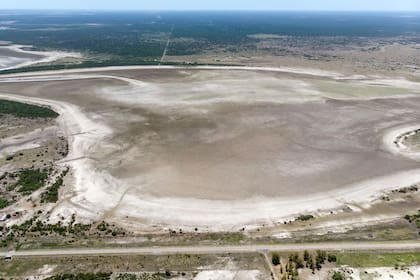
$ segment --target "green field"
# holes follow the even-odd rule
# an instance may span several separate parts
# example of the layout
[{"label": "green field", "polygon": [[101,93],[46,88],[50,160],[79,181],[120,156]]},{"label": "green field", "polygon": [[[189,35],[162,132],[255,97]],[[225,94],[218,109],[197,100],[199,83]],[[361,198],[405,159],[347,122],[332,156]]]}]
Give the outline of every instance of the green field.
[{"label": "green field", "polygon": [[28,104],[13,101],[5,100],[0,100],[0,115],[12,115],[17,117],[34,118],[55,118],[59,115],[51,109],[45,107]]}]

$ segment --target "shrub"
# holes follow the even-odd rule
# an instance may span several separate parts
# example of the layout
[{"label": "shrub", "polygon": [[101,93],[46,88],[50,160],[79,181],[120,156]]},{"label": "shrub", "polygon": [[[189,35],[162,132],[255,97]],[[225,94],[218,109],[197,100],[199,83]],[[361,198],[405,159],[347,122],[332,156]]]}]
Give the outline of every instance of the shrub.
[{"label": "shrub", "polygon": [[328,258],[327,256],[328,262],[336,262],[337,261],[337,257],[336,256],[332,254],[328,254]]},{"label": "shrub", "polygon": [[0,199],[0,209],[7,207],[9,205],[9,201],[8,200]]},{"label": "shrub", "polygon": [[316,218],[312,215],[301,215],[297,217],[296,220],[299,221],[306,221]]},{"label": "shrub", "polygon": [[345,280],[345,279],[344,275],[340,272],[335,271],[332,277],[332,280]]},{"label": "shrub", "polygon": [[276,266],[280,264],[280,259],[278,254],[273,254],[272,257],[272,264]]}]

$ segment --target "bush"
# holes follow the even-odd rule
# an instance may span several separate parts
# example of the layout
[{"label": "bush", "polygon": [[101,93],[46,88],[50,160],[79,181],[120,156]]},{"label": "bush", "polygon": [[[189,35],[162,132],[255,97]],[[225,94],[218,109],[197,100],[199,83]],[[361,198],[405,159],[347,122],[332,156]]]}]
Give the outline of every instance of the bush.
[{"label": "bush", "polygon": [[316,263],[316,267],[319,271],[322,267],[322,263],[323,265],[324,263],[327,258],[326,253],[324,251],[318,250],[317,249],[317,254],[315,259]]},{"label": "bush", "polygon": [[332,254],[328,254],[328,258],[327,256],[328,262],[336,262],[337,261],[337,257],[336,256]]},{"label": "bush", "polygon": [[345,280],[345,279],[344,275],[340,272],[335,271],[332,277],[332,280]]},{"label": "bush", "polygon": [[290,262],[294,263],[297,269],[303,268],[304,267],[302,259],[300,258],[298,254],[292,254],[290,255],[289,256],[289,262]]},{"label": "bush", "polygon": [[272,264],[276,266],[280,264],[280,259],[278,254],[273,254],[272,257]]},{"label": "bush", "polygon": [[8,200],[0,199],[0,209],[7,207],[9,205],[9,201]]},{"label": "bush", "polygon": [[308,261],[310,257],[309,253],[306,249],[304,252],[304,254],[303,258],[305,262],[309,262]]},{"label": "bush", "polygon": [[298,221],[306,221],[316,218],[312,215],[301,215],[295,219]]}]

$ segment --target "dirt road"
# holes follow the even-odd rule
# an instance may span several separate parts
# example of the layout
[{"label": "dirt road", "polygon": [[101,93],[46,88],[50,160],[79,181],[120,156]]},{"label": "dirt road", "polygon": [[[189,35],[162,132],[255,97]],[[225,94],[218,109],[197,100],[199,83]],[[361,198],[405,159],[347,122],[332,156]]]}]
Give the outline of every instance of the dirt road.
[{"label": "dirt road", "polygon": [[27,250],[12,252],[0,252],[0,256],[12,255],[13,256],[61,256],[84,255],[120,255],[133,254],[156,255],[179,254],[208,254],[231,253],[248,253],[276,251],[290,252],[291,251],[316,250],[339,251],[355,250],[362,251],[382,250],[387,251],[401,251],[420,250],[420,241],[412,241],[410,242],[369,242],[347,243],[319,243],[297,244],[261,245],[215,246],[184,246],[162,247],[115,248],[89,249],[90,248],[70,249],[38,250]]}]

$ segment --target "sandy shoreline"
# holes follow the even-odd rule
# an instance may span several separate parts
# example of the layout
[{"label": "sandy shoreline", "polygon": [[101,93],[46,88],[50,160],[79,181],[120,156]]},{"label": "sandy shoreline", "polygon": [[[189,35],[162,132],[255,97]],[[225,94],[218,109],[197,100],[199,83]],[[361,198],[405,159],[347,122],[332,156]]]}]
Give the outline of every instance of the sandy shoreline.
[{"label": "sandy shoreline", "polygon": [[418,161],[420,160],[420,154],[417,152],[410,151],[409,147],[406,147],[403,142],[403,136],[414,134],[416,130],[420,129],[420,124],[416,125],[409,125],[395,128],[391,130],[386,133],[383,139],[386,149],[390,151],[391,153],[401,155],[408,158]]},{"label": "sandy shoreline", "polygon": [[[74,173],[74,191],[81,195],[71,198],[72,202],[81,206],[78,212],[80,214],[80,209],[89,209],[89,211],[80,216],[87,220],[96,218],[110,207],[114,205],[105,205],[103,198],[108,195],[113,197],[119,193],[113,187],[114,179],[101,171],[96,170],[88,156],[90,150],[95,146],[97,142],[111,134],[111,129],[87,118],[76,106],[62,102],[31,97],[11,95],[9,94],[0,94],[0,98],[38,105],[49,106],[60,115],[57,121],[61,131],[65,135],[69,142],[69,154],[63,161],[65,161],[64,165],[70,166]],[[65,205],[59,205],[51,215],[51,222],[57,222],[62,214],[67,218],[73,213],[66,214],[67,210]],[[111,198],[106,201],[112,201]]]}]

